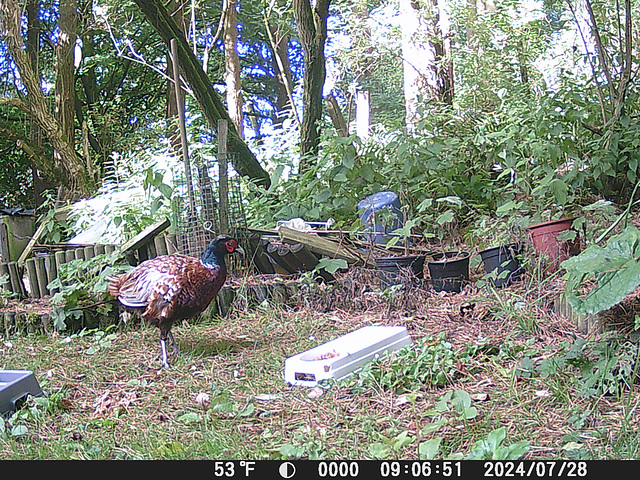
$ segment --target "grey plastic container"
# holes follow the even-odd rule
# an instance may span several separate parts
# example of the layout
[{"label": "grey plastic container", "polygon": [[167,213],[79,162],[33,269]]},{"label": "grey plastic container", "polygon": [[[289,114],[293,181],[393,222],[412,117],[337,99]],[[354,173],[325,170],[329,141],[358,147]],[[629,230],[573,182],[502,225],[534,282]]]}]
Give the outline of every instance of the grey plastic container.
[{"label": "grey plastic container", "polygon": [[0,414],[4,415],[19,408],[29,395],[37,397],[45,396],[35,376],[31,371],[23,370],[0,370]]}]

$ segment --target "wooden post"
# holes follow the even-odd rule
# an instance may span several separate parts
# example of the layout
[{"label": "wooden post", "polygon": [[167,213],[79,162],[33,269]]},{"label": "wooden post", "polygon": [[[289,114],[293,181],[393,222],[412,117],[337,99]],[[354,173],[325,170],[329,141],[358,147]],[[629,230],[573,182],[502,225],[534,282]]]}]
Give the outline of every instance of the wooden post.
[{"label": "wooden post", "polygon": [[44,257],[39,256],[35,257],[35,261],[36,271],[39,289],[41,297],[49,295],[49,292],[47,288],[47,276]]},{"label": "wooden post", "polygon": [[9,270],[8,265],[6,262],[0,264],[0,277],[7,276],[5,281],[4,282],[0,284],[0,288],[3,290],[7,291],[11,291],[11,283],[9,275]]},{"label": "wooden post", "polygon": [[24,297],[25,293],[25,289],[22,280],[21,276],[19,274],[20,270],[18,266],[17,262],[9,262],[8,265],[10,276],[11,287],[13,292]]},{"label": "wooden post", "polygon": [[75,259],[75,251],[70,249],[66,250],[65,251],[65,263],[68,263]]},{"label": "wooden post", "polygon": [[29,283],[30,297],[35,298],[41,298],[41,294],[37,277],[36,267],[36,263],[35,258],[30,258],[26,260],[25,265],[28,281]]},{"label": "wooden post", "polygon": [[105,245],[101,244],[96,244],[94,248],[94,252],[96,256],[100,255],[105,254]]},{"label": "wooden post", "polygon": [[155,245],[155,236],[154,240],[146,244],[147,256],[148,260],[156,257],[157,255],[157,251]]},{"label": "wooden post", "polygon": [[62,264],[66,263],[66,256],[64,251],[56,251],[55,254],[56,265],[58,269],[59,269]]},{"label": "wooden post", "polygon": [[177,244],[177,236],[174,234],[167,234],[166,236],[167,254],[174,254],[178,252]]},{"label": "wooden post", "polygon": [[227,121],[223,119],[218,119],[218,154],[219,176],[219,209],[220,233],[229,234],[229,212],[228,167],[227,150],[228,126]]},{"label": "wooden post", "polygon": [[[56,267],[56,278],[58,277],[59,271],[61,266],[66,263],[66,259],[65,252],[63,251],[58,251],[55,253]],[[56,293],[60,290],[57,289],[53,291],[52,292],[52,293]]]},{"label": "wooden post", "polygon": [[114,245],[108,244],[104,246],[105,248],[105,253],[107,254],[112,253],[116,250],[116,246]]},{"label": "wooden post", "polygon": [[[183,97],[183,91],[180,79],[180,68],[178,60],[178,55],[177,40],[173,37],[170,42],[175,88],[176,101],[178,110],[182,154],[185,167],[185,180],[187,184],[187,191],[189,203],[188,212],[187,216],[189,224],[197,222],[197,217],[195,199],[191,174],[191,167],[188,150],[185,115]],[[190,237],[188,241],[190,244],[190,251],[194,250]]]},{"label": "wooden post", "polygon": [[82,248],[76,248],[74,251],[74,258],[77,260],[84,260],[84,249]]},{"label": "wooden post", "polygon": [[[47,280],[48,285],[57,278],[57,267],[55,254],[51,253],[44,257]],[[54,290],[49,290],[49,294],[53,294],[57,292],[57,289]]]},{"label": "wooden post", "polygon": [[92,246],[87,246],[83,248],[84,252],[84,258],[85,260],[89,260],[95,256],[95,248]]},{"label": "wooden post", "polygon": [[159,256],[167,255],[167,240],[165,235],[159,235],[154,238],[154,244],[156,251],[156,255]]}]

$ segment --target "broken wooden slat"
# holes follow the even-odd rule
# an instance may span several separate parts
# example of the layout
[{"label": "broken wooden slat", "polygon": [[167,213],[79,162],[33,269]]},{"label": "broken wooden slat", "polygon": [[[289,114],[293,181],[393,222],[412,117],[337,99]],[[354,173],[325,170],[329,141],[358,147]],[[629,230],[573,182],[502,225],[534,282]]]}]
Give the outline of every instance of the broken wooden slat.
[{"label": "broken wooden slat", "polygon": [[343,259],[349,264],[359,266],[363,265],[371,268],[375,268],[375,262],[368,256],[363,256],[356,250],[329,239],[312,234],[297,231],[283,226],[281,226],[278,231],[280,237],[284,242],[292,244],[301,243],[307,246],[313,252],[331,258]]},{"label": "broken wooden slat", "polygon": [[170,221],[166,218],[158,222],[145,228],[137,235],[125,243],[120,247],[120,251],[124,252],[128,250],[136,251],[137,250],[149,242],[153,240],[154,237],[170,226]]}]

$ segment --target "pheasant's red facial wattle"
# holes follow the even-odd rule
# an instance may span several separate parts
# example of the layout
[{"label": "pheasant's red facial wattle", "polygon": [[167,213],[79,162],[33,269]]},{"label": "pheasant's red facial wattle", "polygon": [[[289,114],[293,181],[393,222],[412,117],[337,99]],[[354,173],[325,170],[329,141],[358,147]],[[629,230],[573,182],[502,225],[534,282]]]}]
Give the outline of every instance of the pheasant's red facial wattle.
[{"label": "pheasant's red facial wattle", "polygon": [[227,251],[230,253],[232,253],[237,249],[238,245],[238,244],[235,239],[230,239],[225,243]]}]

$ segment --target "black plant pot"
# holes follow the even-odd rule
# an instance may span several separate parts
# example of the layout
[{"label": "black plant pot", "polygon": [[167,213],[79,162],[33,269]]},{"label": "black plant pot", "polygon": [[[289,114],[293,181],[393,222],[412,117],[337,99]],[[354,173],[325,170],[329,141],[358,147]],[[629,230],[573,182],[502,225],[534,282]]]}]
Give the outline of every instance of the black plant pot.
[{"label": "black plant pot", "polygon": [[403,280],[412,276],[419,279],[423,279],[423,272],[425,255],[419,256],[401,256],[376,258],[375,260],[382,282],[385,287],[403,283]]},{"label": "black plant pot", "polygon": [[433,255],[433,261],[428,261],[428,266],[433,287],[437,291],[460,293],[464,284],[469,281],[469,262],[470,252],[448,251],[450,252],[438,253]]},{"label": "black plant pot", "polygon": [[500,288],[508,285],[519,277],[524,271],[516,257],[518,250],[518,246],[513,244],[490,248],[479,252],[487,275],[495,270],[497,277],[489,279],[492,284]]}]

